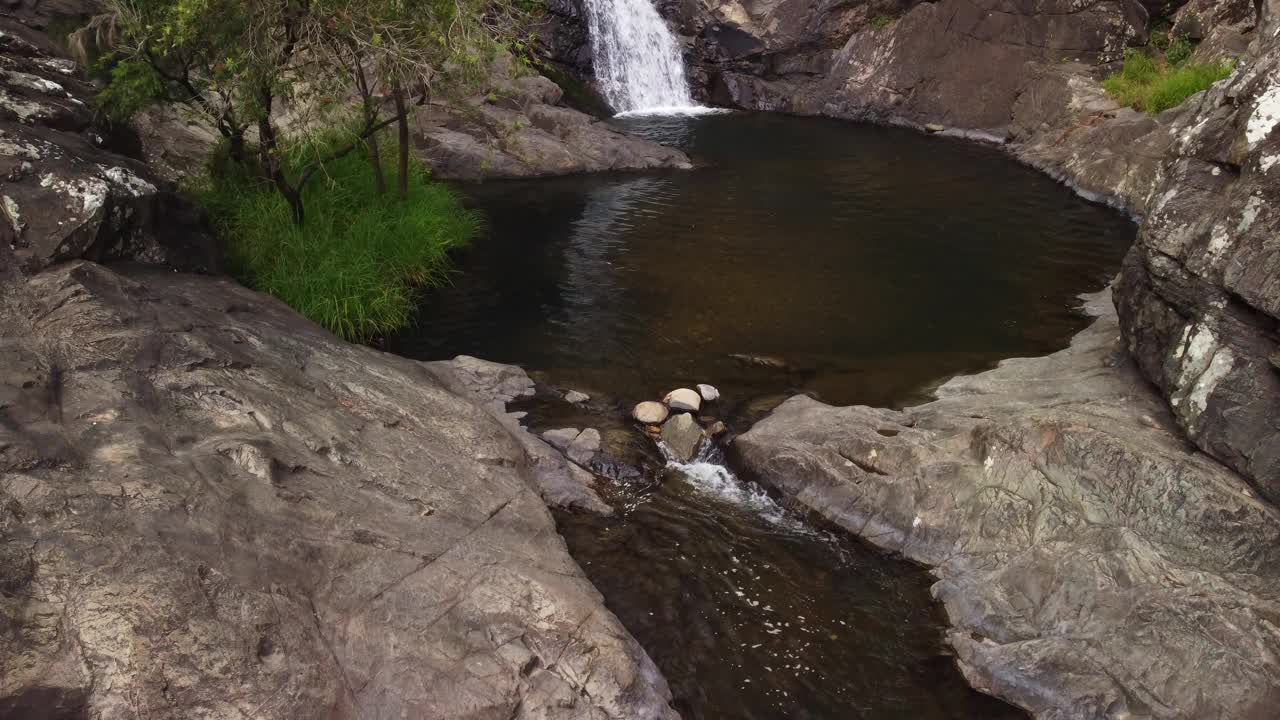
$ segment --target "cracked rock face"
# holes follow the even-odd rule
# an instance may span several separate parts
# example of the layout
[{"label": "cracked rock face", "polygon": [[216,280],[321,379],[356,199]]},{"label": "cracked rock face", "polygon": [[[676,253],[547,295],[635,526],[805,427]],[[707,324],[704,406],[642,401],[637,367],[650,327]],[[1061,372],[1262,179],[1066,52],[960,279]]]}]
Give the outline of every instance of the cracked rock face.
[{"label": "cracked rock face", "polygon": [[929,565],[938,579],[932,591],[945,605],[960,666],[973,686],[1008,700],[1047,720],[1138,717],[1237,720],[1270,718],[1280,704],[1280,513],[1236,474],[1187,445],[1166,406],[1125,356],[1111,300],[1104,296],[1091,304],[1102,316],[1060,353],[1043,358],[1005,361],[997,370],[952,380],[939,390],[939,401],[900,412],[861,407],[833,408],[803,396],[792,398],[732,445],[748,471],[850,531],[881,547]]},{"label": "cracked rock face", "polygon": [[70,61],[58,57],[48,38],[8,18],[0,18],[0,137],[0,244],[13,251],[14,262],[31,272],[71,258],[113,259],[130,258],[200,270],[214,270],[218,264],[215,243],[202,230],[200,214],[156,178],[145,166],[111,151],[112,139],[94,124],[93,92]]},{"label": "cracked rock face", "polygon": [[571,560],[540,497],[539,478],[564,459],[498,415],[501,402],[528,382],[476,360],[427,365],[340,342],[275,301],[223,280],[133,267],[128,275],[79,260],[0,286],[0,615],[7,620],[0,644],[0,717],[421,718],[674,718],[665,681]]},{"label": "cracked rock face", "polygon": [[1002,136],[1010,123],[1009,110],[1024,85],[1040,66],[1072,61],[1093,63],[1115,61],[1127,45],[1146,42],[1147,10],[1136,0],[1071,1],[1024,3],[1001,0],[948,0],[898,3],[873,0],[849,3],[801,0],[774,3],[734,0],[704,0],[699,3],[677,3],[670,11],[676,25],[693,38],[693,53],[708,81],[707,93],[718,103],[753,109],[786,111],[862,120],[905,122],[920,126],[935,123]]},{"label": "cracked rock face", "polygon": [[[1166,396],[1181,428],[1196,445],[1249,478],[1272,500],[1280,503],[1280,374],[1268,357],[1280,350],[1280,175],[1280,43],[1275,42],[1225,80],[1198,98],[1168,130],[1171,147],[1152,192],[1147,219],[1125,264],[1117,294],[1126,343],[1144,373]],[[1278,26],[1274,18],[1264,34],[1273,35]]]}]

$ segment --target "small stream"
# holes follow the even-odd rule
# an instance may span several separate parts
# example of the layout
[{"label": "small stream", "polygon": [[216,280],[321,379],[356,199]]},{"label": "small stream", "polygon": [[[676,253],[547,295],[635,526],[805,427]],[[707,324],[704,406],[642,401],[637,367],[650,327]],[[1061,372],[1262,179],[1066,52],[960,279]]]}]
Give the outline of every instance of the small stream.
[{"label": "small stream", "polygon": [[[716,452],[689,466],[668,463],[626,416],[633,403],[704,381],[720,387],[723,400],[706,410],[740,433],[789,395],[805,392],[829,403],[901,406],[926,399],[930,387],[958,373],[983,369],[1006,357],[1052,353],[1085,325],[1074,296],[1101,287],[1116,271],[1135,230],[1125,217],[1088,203],[994,149],[900,130],[790,117],[739,113],[677,118],[631,118],[627,129],[683,146],[701,166],[693,171],[486,183],[460,188],[489,218],[489,232],[459,257],[456,283],[424,298],[417,327],[388,341],[388,350],[433,360],[465,353],[529,368],[543,394],[523,405],[530,428],[597,427],[605,439],[601,495],[619,511],[612,518],[556,513],[569,548],[615,612],[661,667],[685,718],[1014,718],[1022,713],[969,689],[946,651],[942,610],[929,598],[929,573],[782,507],[768,494],[737,479]],[[586,406],[570,406],[555,395],[570,388],[593,395]]]}]

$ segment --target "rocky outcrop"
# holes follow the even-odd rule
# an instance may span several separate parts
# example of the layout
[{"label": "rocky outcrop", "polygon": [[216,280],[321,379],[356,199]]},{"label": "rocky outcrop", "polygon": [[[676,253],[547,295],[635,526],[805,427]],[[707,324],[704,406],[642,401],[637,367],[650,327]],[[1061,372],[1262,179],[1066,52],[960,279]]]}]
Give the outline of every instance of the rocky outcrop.
[{"label": "rocky outcrop", "polygon": [[1280,375],[1270,358],[1280,347],[1280,252],[1274,247],[1280,224],[1274,211],[1280,179],[1280,147],[1275,128],[1280,122],[1280,48],[1271,29],[1259,33],[1252,50],[1230,77],[1178,107],[1154,117],[1114,106],[1095,85],[1065,71],[1044,74],[1021,95],[1015,108],[1014,151],[1019,157],[1067,181],[1085,193],[1133,211],[1143,218],[1137,243],[1126,260],[1116,294],[1126,344],[1144,374],[1165,394],[1180,426],[1198,447],[1252,480],[1271,500],[1280,502]]},{"label": "rocky outcrop", "polygon": [[136,267],[119,271],[77,260],[4,285],[0,305],[0,613],[7,620],[0,647],[0,717],[194,717],[673,718],[665,683],[567,554],[538,490],[559,455],[495,413],[530,383],[521,371],[465,358],[455,363],[421,364],[339,341],[277,302],[225,280]]},{"label": "rocky outcrop", "polygon": [[805,397],[794,397],[732,444],[740,465],[790,498],[881,547],[929,565],[939,580],[933,587],[952,624],[949,640],[970,683],[1047,719],[1125,717],[1255,720],[1271,717],[1280,702],[1280,514],[1236,474],[1188,446],[1174,418],[1125,353],[1112,303],[1104,294],[1089,304],[1101,317],[1061,352],[1045,358],[1006,361],[995,371],[954,379],[940,388],[936,402],[898,412],[862,407],[834,408]]},{"label": "rocky outcrop", "polygon": [[589,76],[593,69],[592,53],[588,26],[581,0],[547,0],[543,14],[537,19],[533,34],[539,45],[539,55],[564,67],[569,71],[579,76]]},{"label": "rocky outcrop", "polygon": [[72,62],[58,57],[47,37],[9,18],[0,18],[0,244],[13,249],[15,262],[31,272],[66,259],[85,257],[96,259],[136,258],[199,270],[217,269],[217,246],[203,230],[199,213],[143,165],[114,151],[131,149],[128,137],[117,137],[95,124],[92,88],[80,79]]},{"label": "rocky outcrop", "polygon": [[1171,146],[1137,243],[1127,259],[1117,293],[1126,345],[1146,376],[1167,396],[1179,425],[1197,446],[1252,480],[1272,500],[1280,503],[1280,369],[1271,359],[1280,346],[1280,212],[1280,50],[1278,43],[1197,101],[1182,123],[1174,125]]},{"label": "rocky outcrop", "polygon": [[558,85],[542,75],[530,74],[508,79],[509,72],[498,68],[491,73],[493,86],[485,93],[461,102],[441,100],[415,116],[417,143],[437,178],[471,180],[562,175],[585,172],[691,167],[688,157],[678,150],[616,130],[603,121],[560,104],[563,93]]},{"label": "rocky outcrop", "polygon": [[[971,82],[1004,56],[968,31],[1018,20],[993,10],[969,16],[944,0],[854,34],[827,69],[807,77],[748,73],[720,97],[756,107],[916,124],[943,122],[948,133],[976,130],[1088,196],[1132,211],[1142,223],[1112,298],[1092,302],[1098,321],[1062,353],[1034,360],[1007,361],[997,370],[945,384],[936,402],[899,413],[868,408],[830,408],[807,398],[794,398],[733,444],[740,463],[789,497],[872,542],[934,567],[961,667],[974,685],[1026,708],[1039,718],[1264,718],[1280,703],[1280,637],[1273,622],[1280,598],[1280,513],[1280,301],[1277,202],[1280,143],[1280,5],[1267,3],[1260,20],[1237,2],[1194,5],[1214,21],[1196,57],[1221,58],[1222,48],[1249,45],[1229,79],[1156,117],[1119,107],[1100,90],[1098,63],[1146,31],[1133,7],[1111,6],[1104,32],[1074,35],[1085,42],[1062,43],[1060,33],[1106,7],[1098,4],[1033,19],[1052,32],[1030,37],[1008,77],[987,88]],[[1049,47],[1074,51],[1058,63],[1042,52]],[[939,26],[965,39],[937,40]],[[812,103],[819,86],[833,99]],[[955,97],[963,86],[982,99]]]},{"label": "rocky outcrop", "polygon": [[[741,56],[693,49],[719,73],[718,99],[740,106],[939,127],[946,132],[1002,141],[1012,154],[1072,185],[1085,195],[1126,209],[1146,220],[1117,290],[1122,329],[1143,373],[1161,388],[1183,429],[1198,447],[1252,480],[1266,496],[1280,501],[1280,375],[1270,359],[1278,349],[1280,255],[1273,246],[1278,226],[1273,211],[1280,161],[1272,130],[1280,117],[1277,6],[1227,0],[1196,0],[1177,11],[1174,31],[1193,38],[1218,39],[1196,51],[1201,59],[1221,57],[1227,48],[1247,47],[1233,76],[1179,107],[1155,116],[1120,107],[1103,93],[1097,79],[1126,46],[1146,40],[1148,11],[1136,1],[1042,4],[949,0],[912,6],[897,16],[830,21],[830,7],[811,0],[790,16],[810,19],[800,25],[783,23],[773,6],[718,1],[686,11],[676,22],[705,36],[735,29],[755,39]],[[829,60],[809,62],[804,72],[780,72],[776,61],[798,48],[825,47],[848,31],[855,26]]]},{"label": "rocky outcrop", "polygon": [[[692,168],[689,158],[680,150],[619,130],[603,120],[562,103],[564,94],[557,82],[530,70],[512,73],[510,57],[503,56],[491,68],[482,91],[464,98],[440,97],[415,113],[412,120],[413,146],[437,179],[470,181],[555,176],[591,172]],[[142,153],[150,167],[174,182],[202,169],[217,138],[216,133],[198,117],[174,107],[159,106],[140,114],[133,123],[142,140]],[[282,118],[281,125],[287,129],[290,122]]]},{"label": "rocky outcrop", "polygon": [[[568,555],[546,504],[609,513],[591,488],[592,476],[522,429],[504,403],[532,393],[532,382],[522,370],[469,358],[422,364],[340,341],[276,301],[218,277],[175,272],[178,266],[203,266],[212,248],[198,222],[147,166],[111,151],[123,146],[92,123],[87,88],[40,34],[2,18],[0,133],[5,240],[0,246],[0,717],[13,718],[558,718],[675,718],[666,683]],[[107,266],[81,258],[128,261]],[[186,165],[175,153],[169,168]]]},{"label": "rocky outcrop", "polygon": [[1005,0],[943,0],[927,3],[860,2],[844,3],[798,0],[779,4],[731,1],[679,6],[674,22],[695,37],[692,52],[708,82],[706,91],[713,101],[740,107],[919,125],[936,123],[1001,137],[1010,123],[1009,112],[1023,85],[1043,67],[1070,61],[1093,64],[1116,60],[1126,45],[1146,42],[1147,12],[1137,0],[1103,0],[1099,2],[1022,3]]}]

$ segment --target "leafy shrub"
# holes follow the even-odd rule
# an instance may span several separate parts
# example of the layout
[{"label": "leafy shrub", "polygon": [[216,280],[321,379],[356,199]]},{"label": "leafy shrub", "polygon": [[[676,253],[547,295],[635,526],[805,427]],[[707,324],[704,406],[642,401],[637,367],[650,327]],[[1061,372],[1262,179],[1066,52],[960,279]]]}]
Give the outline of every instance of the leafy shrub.
[{"label": "leafy shrub", "polygon": [[[308,214],[305,226],[295,225],[288,205],[269,183],[250,175],[223,155],[211,163],[209,175],[195,190],[223,237],[232,273],[248,285],[274,296],[347,341],[365,342],[405,326],[412,317],[416,288],[442,285],[449,277],[448,251],[469,241],[480,228],[480,217],[462,207],[455,195],[444,186],[430,182],[426,169],[418,165],[412,175],[407,199],[393,192],[376,193],[372,166],[366,154],[356,151],[326,165],[325,174],[312,180],[303,191]],[[288,166],[298,168],[308,154],[322,153],[339,144],[332,138],[289,148]]]},{"label": "leafy shrub", "polygon": [[886,28],[893,22],[893,18],[888,15],[877,15],[870,23],[873,28],[880,29]]},{"label": "leafy shrub", "polygon": [[[1168,60],[1168,53],[1162,62],[1138,50],[1127,49],[1122,70],[1103,81],[1104,90],[1119,103],[1150,113],[1158,113],[1178,105],[1194,94],[1208,88],[1215,82],[1228,76],[1234,66],[1234,61],[1206,64],[1188,62],[1190,49],[1178,64]],[[1176,46],[1176,40],[1169,45],[1170,54]]]},{"label": "leafy shrub", "polygon": [[1171,64],[1176,66],[1181,65],[1189,59],[1194,51],[1194,46],[1191,41],[1184,36],[1177,36],[1170,39],[1167,46],[1164,51],[1166,61]]}]

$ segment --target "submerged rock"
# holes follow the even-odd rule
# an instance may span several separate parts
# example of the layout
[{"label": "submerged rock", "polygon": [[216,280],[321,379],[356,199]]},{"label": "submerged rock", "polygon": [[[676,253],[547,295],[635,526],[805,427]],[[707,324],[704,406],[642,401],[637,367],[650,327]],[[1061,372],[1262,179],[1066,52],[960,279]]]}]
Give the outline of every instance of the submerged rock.
[{"label": "submerged rock", "polygon": [[664,402],[671,410],[679,412],[686,412],[697,413],[701,406],[701,398],[698,393],[691,389],[685,388],[681,388],[672,391],[665,396]]},{"label": "submerged rock", "polygon": [[576,428],[562,428],[544,432],[540,437],[579,466],[588,467],[601,446],[601,436],[598,430],[591,428],[580,431]]},{"label": "submerged rock", "polygon": [[677,413],[662,426],[661,438],[675,459],[684,462],[688,462],[695,458],[704,438],[704,432],[693,417],[686,413]]},{"label": "submerged rock", "polygon": [[933,403],[899,412],[862,407],[835,408],[803,396],[794,397],[732,444],[736,457],[753,475],[868,541],[933,567],[935,596],[943,602],[953,629],[948,635],[964,674],[975,687],[1024,707],[1040,718],[1148,717],[1226,720],[1269,717],[1280,698],[1280,633],[1272,619],[1280,608],[1280,513],[1231,470],[1187,446],[1163,401],[1125,357],[1114,308],[1106,295],[1090,302],[1101,317],[1066,350],[1044,358],[1005,361],[998,369],[945,383]]},{"label": "submerged rock", "polygon": [[735,360],[744,365],[777,370],[785,370],[789,369],[788,363],[783,359],[778,357],[762,355],[744,354],[731,354],[730,357]]},{"label": "submerged rock", "polygon": [[581,430],[574,428],[562,428],[546,431],[541,434],[542,439],[553,447],[562,452],[566,452],[574,440],[581,434]]},{"label": "submerged rock", "polygon": [[601,445],[601,434],[594,428],[588,428],[581,433],[571,442],[566,450],[566,455],[574,462],[581,466],[589,466],[593,458],[600,449]]},{"label": "submerged rock", "polygon": [[589,394],[574,390],[570,390],[564,394],[564,400],[571,404],[580,404],[588,402],[590,398]]},{"label": "submerged rock", "polygon": [[665,422],[669,414],[667,407],[662,403],[651,401],[645,401],[636,405],[632,412],[632,417],[639,422],[651,425],[657,425]]}]

